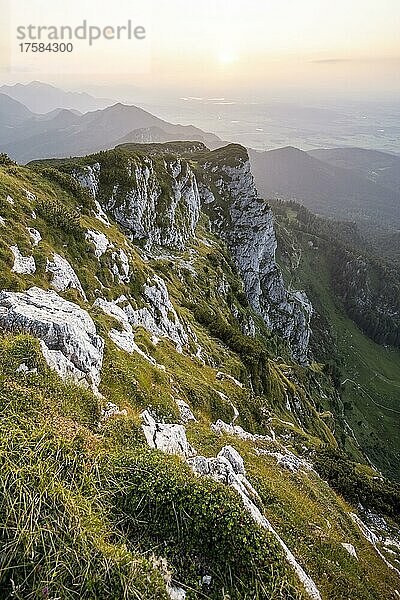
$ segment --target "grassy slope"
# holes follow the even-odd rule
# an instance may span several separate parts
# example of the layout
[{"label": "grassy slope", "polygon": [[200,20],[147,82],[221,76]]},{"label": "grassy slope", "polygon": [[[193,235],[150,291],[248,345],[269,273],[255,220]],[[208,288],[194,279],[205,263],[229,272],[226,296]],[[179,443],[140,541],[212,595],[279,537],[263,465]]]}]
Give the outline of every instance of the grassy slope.
[{"label": "grassy slope", "polygon": [[[0,457],[3,480],[0,496],[0,532],[5,547],[0,564],[0,577],[4,598],[13,591],[16,598],[111,598],[166,598],[164,581],[155,565],[160,554],[168,558],[173,580],[198,589],[199,573],[212,572],[215,587],[206,597],[221,598],[224,590],[231,599],[301,598],[302,592],[271,537],[260,530],[242,510],[237,494],[212,482],[195,478],[179,458],[168,457],[147,449],[140,425],[140,411],[149,406],[171,423],[179,418],[174,398],[182,398],[190,404],[198,421],[189,427],[189,439],[198,451],[213,457],[225,443],[232,443],[243,455],[250,479],[261,494],[266,514],[321,589],[324,599],[348,598],[364,600],[390,597],[397,581],[354,526],[346,513],[350,508],[326,484],[313,475],[293,475],[277,466],[273,457],[256,457],[254,443],[219,437],[211,432],[210,422],[220,418],[230,422],[233,407],[217,393],[224,393],[242,413],[237,423],[254,432],[269,433],[271,422],[277,434],[291,435],[287,443],[293,450],[314,449],[323,441],[335,444],[332,435],[313,405],[323,400],[314,386],[309,394],[309,378],[315,378],[328,393],[329,385],[315,366],[314,371],[298,368],[272,356],[268,360],[269,394],[256,397],[248,387],[241,389],[228,381],[215,378],[219,369],[247,381],[244,359],[195,320],[186,300],[188,285],[193,297],[231,320],[228,304],[216,290],[222,269],[231,281],[236,277],[225,260],[223,248],[210,236],[218,261],[209,261],[209,246],[194,244],[194,267],[202,277],[195,278],[175,261],[160,258],[144,263],[135,248],[129,247],[133,278],[128,286],[117,284],[109,273],[110,258],[107,254],[98,262],[90,245],[81,238],[30,214],[35,203],[27,202],[23,186],[45,200],[57,198],[73,211],[78,202],[63,189],[27,169],[18,168],[16,173],[0,168],[0,214],[14,227],[0,227],[0,289],[25,289],[34,284],[46,288],[50,284],[44,271],[45,258],[55,249],[72,263],[89,297],[88,309],[107,343],[100,392],[129,412],[125,419],[113,419],[99,430],[100,402],[89,393],[64,384],[44,366],[36,343],[26,336],[1,335],[0,348],[0,408],[1,414]],[[138,290],[153,269],[164,277],[181,319],[189,322],[211,363],[206,366],[186,352],[181,356],[167,340],[154,346],[147,331],[138,330],[135,341],[167,369],[164,374],[139,356],[119,352],[106,335],[113,321],[90,307],[99,278],[106,287],[102,292],[111,299],[125,293],[142,302]],[[17,242],[24,254],[35,253],[39,272],[31,277],[12,275],[9,245]],[[103,231],[117,247],[124,247],[125,239],[118,227],[105,228],[88,212],[80,217],[81,226]],[[300,398],[304,420],[309,425],[305,431],[296,415],[285,408],[285,393]],[[24,226],[37,227],[45,239],[33,251]],[[39,370],[37,376],[14,373],[21,361]],[[361,559],[357,563],[341,546],[342,542],[354,544]],[[75,292],[68,291],[64,296],[84,305]],[[14,196],[15,207],[3,201],[6,194]],[[205,596],[199,590],[188,593],[193,599]]]},{"label": "grassy slope", "polygon": [[[311,236],[298,230],[298,223],[293,210],[288,209],[289,223],[285,223],[285,228],[295,232],[296,242],[301,248],[301,259],[299,267],[295,272],[291,271],[290,276],[293,287],[300,286],[307,290],[311,300],[318,311],[330,325],[337,348],[333,350],[342,362],[342,382],[346,381],[341,390],[345,419],[352,429],[359,444],[366,452],[371,461],[384,472],[398,479],[400,475],[399,469],[400,449],[400,409],[399,402],[400,380],[400,351],[375,344],[348,318],[334,295],[330,282],[329,267],[325,253],[308,245],[309,240],[318,248],[323,248],[321,241],[315,236]],[[347,436],[346,447],[355,457],[361,459],[356,445]],[[287,234],[281,230],[282,236]]]}]

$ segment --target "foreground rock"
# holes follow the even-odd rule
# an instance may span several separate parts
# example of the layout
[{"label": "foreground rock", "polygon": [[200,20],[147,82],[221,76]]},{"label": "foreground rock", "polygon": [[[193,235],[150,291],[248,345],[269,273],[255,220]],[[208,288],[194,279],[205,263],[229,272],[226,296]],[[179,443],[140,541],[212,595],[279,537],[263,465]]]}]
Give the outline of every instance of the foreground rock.
[{"label": "foreground rock", "polygon": [[145,411],[141,414],[143,422],[142,429],[143,429],[148,445],[152,448],[160,450],[168,454],[177,454],[187,458],[195,456],[196,452],[187,441],[185,427],[178,424],[166,424],[158,422],[152,416],[149,411]]},{"label": "foreground rock", "polygon": [[45,291],[34,286],[25,292],[0,292],[0,325],[8,330],[22,330],[40,339],[44,357],[49,366],[54,370],[65,380],[69,379],[86,387],[90,387],[96,393],[100,382],[103,357],[104,343],[103,339],[97,335],[95,325],[88,313],[75,304],[62,299],[55,291]]},{"label": "foreground rock", "polygon": [[292,567],[305,589],[309,597],[313,600],[323,600],[313,580],[309,577],[281,538],[257,506],[256,501],[261,502],[258,494],[246,477],[246,473],[243,459],[234,447],[230,446],[223,447],[216,457],[207,458],[203,456],[196,455],[196,450],[187,442],[185,426],[181,425],[160,423],[156,421],[149,411],[145,411],[141,414],[143,422],[142,428],[149,446],[169,454],[177,454],[186,459],[193,472],[202,477],[208,477],[219,483],[230,486],[240,495],[244,506],[256,523],[274,535],[284,552],[286,559]]},{"label": "foreground rock", "polygon": [[18,246],[11,246],[10,249],[13,255],[14,259],[14,263],[12,271],[18,274],[23,274],[30,275],[36,273],[36,266],[35,261],[33,256],[23,256],[19,250]]}]

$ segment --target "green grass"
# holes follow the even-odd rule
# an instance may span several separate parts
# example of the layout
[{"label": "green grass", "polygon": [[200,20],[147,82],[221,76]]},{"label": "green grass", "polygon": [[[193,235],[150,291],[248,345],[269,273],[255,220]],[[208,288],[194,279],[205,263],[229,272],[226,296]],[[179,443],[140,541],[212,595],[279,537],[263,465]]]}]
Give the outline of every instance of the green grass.
[{"label": "green grass", "polygon": [[[257,455],[253,443],[214,434],[209,425],[218,419],[233,420],[233,404],[241,413],[236,423],[252,433],[284,435],[291,450],[311,457],[324,445],[338,447],[332,432],[337,422],[331,413],[343,408],[324,365],[315,363],[304,369],[291,362],[286,344],[268,331],[246,303],[242,284],[223,243],[210,234],[204,214],[198,227],[198,238],[184,253],[145,260],[116,224],[106,228],[90,212],[90,199],[82,198],[68,176],[40,172],[44,164],[30,168],[0,166],[0,215],[15,227],[0,227],[0,289],[23,290],[35,284],[47,290],[51,284],[45,271],[46,259],[58,251],[74,268],[90,301],[86,304],[72,289],[62,295],[88,310],[106,344],[101,385],[102,401],[89,391],[64,383],[45,365],[37,340],[23,334],[0,333],[0,597],[66,599],[130,598],[147,600],[167,598],[165,581],[186,587],[188,600],[271,600],[304,598],[304,593],[273,537],[257,526],[243,509],[239,496],[231,489],[194,475],[182,459],[147,449],[139,415],[147,407],[167,422],[180,422],[176,399],[188,402],[198,420],[187,426],[189,441],[205,456],[215,456],[226,442],[234,445],[243,456],[250,480],[261,495],[261,508],[320,589],[324,600],[353,599],[389,598],[398,582],[348,518],[351,507],[314,474],[293,474],[278,467],[272,457]],[[174,308],[187,329],[196,335],[181,355],[166,338],[156,344],[142,327],[134,331],[137,345],[167,369],[163,372],[138,355],[119,351],[109,338],[109,329],[121,326],[91,305],[99,293],[110,301],[125,293],[134,307],[144,306],[143,285],[155,272],[165,279]],[[337,342],[343,354],[350,341],[344,334],[350,330],[363,358],[351,353],[353,368],[369,370],[380,356],[361,333],[343,317],[329,291],[324,264],[315,263],[314,254],[306,249],[301,266],[301,281],[312,284],[339,333]],[[31,277],[13,275],[9,246],[17,243],[24,255],[34,254],[38,269]],[[111,273],[112,252],[122,247],[129,254],[131,281],[121,285]],[[98,260],[83,233],[89,228],[105,233],[114,247]],[[235,166],[244,157],[241,147],[231,146],[211,154],[217,163]],[[388,356],[385,369],[380,357],[379,390],[396,388],[391,371],[397,359],[383,351]],[[128,412],[126,417],[115,418],[99,426],[102,404],[109,400]],[[261,329],[256,340],[243,335],[240,327],[251,315]],[[38,228],[44,240],[33,249],[26,226]],[[360,556],[358,564],[342,549],[341,542],[352,543]],[[204,573],[213,576],[212,590],[202,589],[198,581]],[[122,157],[121,151],[102,157],[110,168]],[[241,388],[228,379],[217,379],[218,370],[231,375],[245,384]],[[345,443],[355,457],[362,461],[362,454],[347,436]],[[218,289],[223,276],[230,286],[225,297]],[[37,373],[15,373],[22,362]],[[36,193],[37,201],[27,201],[23,187]],[[376,432],[375,415],[364,415]],[[84,164],[94,160],[91,156],[68,164]],[[196,358],[197,343],[201,346],[204,362]],[[6,194],[14,196],[15,207],[5,202]],[[354,400],[353,412],[362,410],[362,403]],[[184,261],[190,261],[197,274],[184,267]],[[192,156],[194,166],[207,155]],[[277,450],[275,443],[263,443],[266,448]],[[130,152],[123,152],[122,170]],[[393,434],[388,423],[382,431]],[[198,240],[207,239],[212,248]],[[38,208],[36,221],[31,215]],[[201,318],[200,307],[208,318]]]},{"label": "green grass", "polygon": [[[342,439],[345,448],[358,460],[362,460],[361,447],[375,466],[386,474],[399,479],[400,449],[400,409],[398,400],[400,387],[400,352],[377,344],[368,338],[346,315],[332,289],[327,261],[321,241],[317,238],[296,230],[295,237],[302,250],[302,258],[298,270],[290,275],[294,287],[299,286],[306,290],[314,306],[323,318],[322,327],[329,328],[334,341],[334,347],[328,342],[326,351],[339,361],[341,366],[341,406],[330,406],[336,413],[340,410],[355,435],[357,442],[351,441],[351,436],[343,434]],[[308,240],[312,240],[319,250],[308,247]],[[317,347],[316,352],[322,349]]]}]

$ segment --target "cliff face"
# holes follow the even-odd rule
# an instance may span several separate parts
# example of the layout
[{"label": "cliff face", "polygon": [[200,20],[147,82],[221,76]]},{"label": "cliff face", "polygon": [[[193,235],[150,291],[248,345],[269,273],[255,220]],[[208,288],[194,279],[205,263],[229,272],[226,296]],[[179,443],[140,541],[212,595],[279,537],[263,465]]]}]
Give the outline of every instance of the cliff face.
[{"label": "cliff face", "polygon": [[301,364],[307,364],[307,355],[310,332],[311,305],[304,293],[287,290],[280,270],[275,261],[276,241],[272,213],[266,202],[258,198],[247,153],[241,146],[232,146],[212,152],[203,151],[193,157],[198,158],[196,174],[187,160],[164,157],[145,157],[139,161],[126,159],[124,182],[114,179],[109,166],[97,163],[72,172],[76,179],[101,201],[103,209],[110,211],[114,219],[131,233],[133,240],[143,242],[146,249],[159,245],[182,251],[187,242],[194,237],[201,209],[209,216],[212,229],[227,244],[241,276],[250,305],[263,319],[269,329],[285,338],[289,345],[294,359]]},{"label": "cliff face", "polygon": [[203,164],[205,182],[200,187],[204,209],[210,216],[213,230],[225,241],[233,256],[243,281],[250,304],[256,312],[260,314],[269,328],[283,336],[289,343],[294,358],[302,364],[307,364],[307,353],[310,334],[310,319],[313,308],[304,293],[287,290],[280,270],[275,260],[275,254],[277,246],[272,213],[267,203],[258,198],[246,151],[239,147],[232,147],[229,162],[223,152],[215,150]]},{"label": "cliff face", "polygon": [[103,208],[111,213],[114,219],[130,233],[132,240],[143,244],[145,248],[150,250],[154,245],[163,246],[177,250],[183,250],[187,241],[193,237],[200,213],[200,199],[196,179],[188,163],[177,158],[158,160],[146,156],[119,160],[117,173],[113,170],[113,166],[103,156],[103,161],[74,170],[72,174],[82,186],[89,190],[93,197],[99,199]]}]

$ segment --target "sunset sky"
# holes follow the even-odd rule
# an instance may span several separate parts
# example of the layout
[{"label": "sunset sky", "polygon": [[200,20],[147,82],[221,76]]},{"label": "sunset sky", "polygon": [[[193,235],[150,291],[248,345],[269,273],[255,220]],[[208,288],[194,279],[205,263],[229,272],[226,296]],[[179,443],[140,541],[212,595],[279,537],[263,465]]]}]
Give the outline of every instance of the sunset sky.
[{"label": "sunset sky", "polygon": [[[71,0],[63,6],[41,0],[0,0],[4,17],[8,3],[10,18],[2,20],[1,64],[11,66],[8,72],[3,69],[2,80],[8,83],[38,79],[71,86],[132,84],[150,90],[169,91],[174,88],[178,93],[237,94],[262,94],[272,90],[320,89],[328,93],[361,95],[370,91],[394,99],[400,92],[400,0],[240,0],[149,0],[145,3],[134,0],[107,1],[93,0]],[[119,25],[128,19],[147,28],[147,40],[140,42],[99,41],[90,48],[80,45],[68,56],[24,55],[19,51],[15,31],[17,25],[29,23],[78,26],[85,19],[95,25]]]}]

